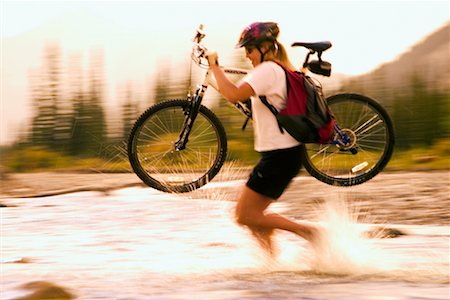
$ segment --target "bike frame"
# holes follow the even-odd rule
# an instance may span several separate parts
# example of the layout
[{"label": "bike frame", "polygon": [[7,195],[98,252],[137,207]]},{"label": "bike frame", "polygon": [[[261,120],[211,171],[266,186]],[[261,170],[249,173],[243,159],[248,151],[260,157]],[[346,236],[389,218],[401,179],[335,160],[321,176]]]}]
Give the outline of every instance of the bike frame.
[{"label": "bike frame", "polygon": [[[175,144],[175,150],[178,151],[185,149],[189,138],[190,131],[191,131],[199,110],[203,98],[209,86],[211,86],[218,91],[218,86],[210,68],[205,64],[200,61],[206,58],[207,49],[201,44],[201,41],[205,36],[202,31],[202,26],[197,30],[197,34],[194,38],[195,43],[193,48],[192,57],[196,64],[200,66],[208,67],[202,84],[199,85],[193,97],[187,99],[192,103],[184,112],[186,116],[182,131],[178,140]],[[347,150],[354,154],[356,154],[358,150],[351,145],[351,139],[346,132],[342,131],[337,122],[334,127],[337,136],[328,144],[336,145],[342,149],[340,150]],[[234,105],[240,112],[244,114],[247,118],[243,126],[243,130],[251,116],[251,111],[242,102],[238,102]],[[244,75],[248,74],[249,70],[229,67],[222,67],[224,72],[227,74]],[[310,56],[317,52],[310,50],[305,58],[301,72],[304,74],[307,72],[307,68]],[[321,53],[322,52],[318,53],[320,59]]]},{"label": "bike frame", "polygon": [[[191,104],[185,113],[186,116],[183,128],[180,134],[179,140],[175,144],[175,150],[179,151],[185,149],[186,145],[188,141],[189,134],[191,130],[196,118],[201,104],[204,96],[209,86],[211,86],[218,91],[219,91],[217,83],[212,73],[211,69],[208,68],[203,83],[199,85],[193,97],[189,98]],[[225,67],[223,69],[226,74],[244,75],[248,74],[248,70],[236,68]],[[235,106],[236,108],[249,118],[251,118],[251,112],[245,109],[245,106],[239,101]]]}]

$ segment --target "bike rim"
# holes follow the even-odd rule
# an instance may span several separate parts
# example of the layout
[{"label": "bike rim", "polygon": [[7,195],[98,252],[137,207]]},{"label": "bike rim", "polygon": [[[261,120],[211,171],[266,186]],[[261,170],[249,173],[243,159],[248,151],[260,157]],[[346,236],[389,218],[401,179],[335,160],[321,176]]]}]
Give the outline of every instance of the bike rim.
[{"label": "bike rim", "polygon": [[200,184],[205,184],[209,179],[205,178],[205,174],[209,174],[211,169],[216,165],[221,147],[219,135],[215,127],[209,119],[201,112],[198,114],[190,134],[186,149],[177,151],[174,145],[178,141],[180,133],[183,127],[185,116],[183,107],[179,106],[174,106],[161,109],[153,114],[145,120],[138,130],[134,143],[135,152],[141,168],[150,178],[154,182],[167,190],[177,191],[177,187],[182,187],[191,184],[200,180],[207,181]]},{"label": "bike rim", "polygon": [[372,172],[376,173],[381,163],[385,161],[384,158],[389,147],[389,125],[383,115],[372,105],[367,101],[363,101],[360,99],[352,99],[351,97],[338,99],[329,103],[331,109],[341,129],[348,139],[346,145],[343,145],[338,142],[339,136],[335,136],[333,143],[323,145],[313,144],[306,145],[308,159],[317,171],[328,177],[338,181],[341,180],[348,182],[359,177],[363,177]]}]

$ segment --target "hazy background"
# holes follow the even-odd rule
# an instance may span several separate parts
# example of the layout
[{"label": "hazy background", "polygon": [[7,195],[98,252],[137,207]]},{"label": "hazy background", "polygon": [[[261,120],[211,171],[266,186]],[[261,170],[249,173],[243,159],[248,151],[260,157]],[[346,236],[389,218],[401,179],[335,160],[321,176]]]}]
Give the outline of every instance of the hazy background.
[{"label": "hazy background", "polygon": [[[2,245],[0,294],[9,299],[50,298],[110,299],[119,297],[131,299],[163,298],[248,299],[270,298],[347,299],[447,299],[448,295],[450,124],[450,39],[449,5],[448,1],[212,1],[208,2],[100,1],[0,1],[1,60],[0,145],[0,210]],[[291,235],[278,235],[282,252],[277,261],[264,259],[258,252],[247,233],[234,225],[233,202],[241,185],[233,179],[243,179],[258,156],[253,150],[251,123],[242,133],[243,117],[212,90],[207,91],[205,102],[223,121],[228,137],[228,161],[214,182],[204,188],[186,195],[161,193],[152,189],[130,188],[141,184],[139,178],[130,172],[125,146],[130,127],[147,107],[163,99],[184,98],[197,82],[190,80],[189,64],[192,38],[199,24],[204,23],[207,35],[205,45],[219,52],[221,64],[250,68],[243,51],[234,47],[241,30],[252,21],[277,21],[281,29],[280,39],[286,45],[293,63],[300,65],[307,50],[288,47],[292,42],[330,40],[334,46],[322,56],[333,64],[332,78],[321,78],[327,93],[358,92],[377,99],[389,112],[394,122],[397,137],[394,155],[386,168],[399,172],[384,172],[365,184],[346,189],[325,185],[309,176],[296,179],[273,209],[295,219],[316,220],[315,213],[330,232],[326,247],[310,251],[304,242]],[[361,233],[384,235],[383,230],[407,235],[394,239],[366,240]],[[193,79],[199,78],[204,71],[193,66]]]},{"label": "hazy background", "polygon": [[[239,35],[245,26],[254,21],[277,21],[281,29],[280,40],[287,46],[296,41],[332,41],[333,47],[324,54],[324,58],[333,63],[333,76],[323,81],[330,92],[343,91],[357,91],[376,98],[386,106],[393,117],[398,130],[410,133],[413,127],[421,132],[408,137],[402,132],[401,148],[408,149],[417,144],[429,146],[440,140],[448,140],[448,133],[449,81],[449,1],[213,1],[205,2],[183,1],[66,1],[1,1],[1,121],[0,144],[44,147],[71,155],[98,156],[107,145],[120,145],[126,139],[127,131],[135,119],[146,107],[165,98],[182,97],[196,85],[189,81],[189,57],[193,34],[200,23],[205,25],[207,36],[204,42],[209,48],[218,51],[221,64],[248,67],[242,49],[233,49]],[[209,90],[206,101],[228,126],[230,141],[236,151],[251,152],[251,129],[242,135],[237,129],[242,119],[233,114],[216,93]],[[287,47],[292,61],[299,66],[306,52],[303,49]],[[434,111],[424,112],[427,107],[434,107]],[[200,75],[201,71],[195,70],[194,75]]]}]

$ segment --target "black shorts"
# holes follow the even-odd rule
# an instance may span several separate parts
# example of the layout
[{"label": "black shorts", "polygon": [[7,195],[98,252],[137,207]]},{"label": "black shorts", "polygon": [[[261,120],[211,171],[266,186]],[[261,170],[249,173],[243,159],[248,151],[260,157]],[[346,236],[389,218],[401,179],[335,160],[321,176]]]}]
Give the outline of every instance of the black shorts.
[{"label": "black shorts", "polygon": [[246,184],[252,190],[273,199],[278,199],[287,187],[292,179],[297,175],[302,166],[301,155],[303,147],[297,146],[292,148],[275,150],[261,153],[262,157],[251,173],[249,179]]}]

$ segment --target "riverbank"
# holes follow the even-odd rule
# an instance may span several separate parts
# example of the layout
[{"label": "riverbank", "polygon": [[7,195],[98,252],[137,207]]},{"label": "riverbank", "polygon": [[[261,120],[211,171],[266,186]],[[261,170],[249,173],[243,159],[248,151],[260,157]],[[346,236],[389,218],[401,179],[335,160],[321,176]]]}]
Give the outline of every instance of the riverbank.
[{"label": "riverbank", "polygon": [[107,193],[112,190],[135,186],[144,186],[141,180],[133,173],[82,173],[40,172],[38,173],[11,173],[6,175],[2,180],[1,185],[0,198],[33,198],[58,195],[84,191],[98,191]]},{"label": "riverbank", "polygon": [[[289,216],[310,219],[315,207],[324,201],[331,195],[342,198],[354,204],[362,215],[366,216],[368,223],[382,223],[450,225],[450,189],[449,185],[450,171],[431,171],[427,172],[407,172],[395,173],[383,172],[371,180],[361,185],[347,188],[329,186],[304,173],[294,180],[280,200],[288,204],[292,208],[287,212]],[[134,173],[67,173],[46,172],[42,173],[11,173],[1,179],[0,202],[3,206],[15,206],[13,198],[35,198],[86,191],[96,191],[105,195],[114,190],[132,187],[147,188]],[[196,191],[186,194],[187,197],[214,200],[234,201],[247,175],[248,170],[240,170],[224,170],[211,183]]]}]

